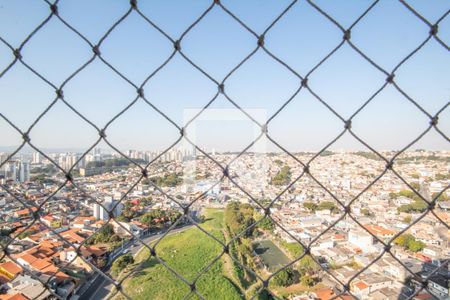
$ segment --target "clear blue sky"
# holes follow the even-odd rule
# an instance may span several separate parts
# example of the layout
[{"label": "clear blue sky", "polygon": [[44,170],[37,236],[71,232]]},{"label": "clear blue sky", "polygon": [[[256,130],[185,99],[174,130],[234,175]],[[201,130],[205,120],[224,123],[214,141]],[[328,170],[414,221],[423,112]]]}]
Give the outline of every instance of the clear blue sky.
[{"label": "clear blue sky", "polygon": [[[266,35],[265,46],[303,76],[342,40],[342,34],[336,27],[304,1],[299,1]],[[397,1],[383,0],[352,30],[352,41],[376,62],[389,71],[426,38],[429,30],[424,24]],[[182,49],[189,58],[219,81],[256,46],[256,39],[217,6],[182,40]],[[365,61],[347,44],[310,76],[310,87],[345,118],[349,117],[360,105],[384,83],[385,76]],[[172,53],[173,46],[165,37],[146,23],[137,13],[133,13],[113,31],[100,48],[103,57],[138,85]],[[388,87],[353,120],[354,131],[379,150],[401,148],[426,128],[428,119],[392,87]],[[299,83],[295,77],[261,50],[226,81],[225,88],[229,96],[244,108],[265,109],[269,117],[294,93]],[[100,128],[136,97],[135,89],[115,74],[98,59],[80,73],[64,87],[65,99]],[[342,122],[306,91],[302,91],[269,126],[270,135],[290,150],[318,150],[338,134],[343,127]],[[184,109],[203,107],[215,94],[218,88],[177,53],[170,63],[145,85],[145,94],[151,102],[182,126]],[[68,29],[58,19],[54,18],[31,39],[22,52],[25,61],[57,86],[92,56],[92,51],[85,42]],[[450,53],[432,39],[426,46],[396,72],[396,82],[432,115],[450,100]],[[20,64],[16,64],[0,81],[0,111],[24,131],[54,98],[54,91]],[[108,128],[107,133],[112,143],[122,149],[162,149],[176,139],[179,131],[139,99],[137,104]],[[62,104],[58,102],[29,134],[36,146],[87,148],[97,137],[97,132]],[[62,0],[59,5],[60,15],[95,44],[111,25],[129,9],[129,1]],[[49,6],[42,0],[0,0],[0,36],[15,48],[49,13]],[[139,8],[175,40],[210,5],[211,1],[161,1],[138,1]],[[202,122],[198,131],[202,145],[220,150],[238,150],[253,138],[250,122],[219,122]],[[271,1],[259,0],[221,1],[257,33],[261,33],[290,2],[281,0]],[[315,1],[346,28],[370,5],[371,1],[328,1]],[[450,8],[449,0],[408,2],[433,23]],[[0,118],[0,146],[20,145],[21,137]],[[415,148],[450,149],[449,143],[432,130]],[[365,149],[347,134],[332,149]],[[450,44],[450,15],[440,23],[439,36],[445,43]],[[4,69],[13,59],[12,52],[0,42],[0,70]],[[450,107],[440,115],[440,128],[446,135],[450,134]],[[230,108],[234,107],[220,96],[211,108]]]}]

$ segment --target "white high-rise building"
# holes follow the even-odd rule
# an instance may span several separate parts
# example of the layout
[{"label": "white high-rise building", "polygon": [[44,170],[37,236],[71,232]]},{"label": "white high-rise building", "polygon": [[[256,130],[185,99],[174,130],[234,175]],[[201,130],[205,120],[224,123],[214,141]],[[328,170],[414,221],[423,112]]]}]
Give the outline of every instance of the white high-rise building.
[{"label": "white high-rise building", "polygon": [[4,165],[3,169],[4,167],[5,178],[8,179],[17,180],[17,167],[16,162],[8,162]]},{"label": "white high-rise building", "polygon": [[19,164],[18,181],[22,182],[29,181],[30,177],[30,170],[29,163],[27,162],[22,162]]},{"label": "white high-rise building", "polygon": [[94,203],[93,206],[93,215],[96,219],[100,219],[100,212],[103,208],[97,203]]},{"label": "white high-rise building", "polygon": [[[103,207],[99,204],[98,203],[94,203],[93,208],[93,216],[97,219],[101,220],[105,220],[105,221],[109,219],[109,213],[118,202],[118,201],[113,200],[112,197],[107,196],[109,197],[105,197],[105,199],[103,203],[102,202]],[[116,217],[120,215],[123,209],[123,205],[124,204],[120,203],[114,208],[113,213],[114,217]]]},{"label": "white high-rise building", "polygon": [[35,164],[40,164],[41,162],[41,156],[39,152],[34,152],[32,156],[32,163]]},{"label": "white high-rise building", "polygon": [[97,147],[95,149],[94,147],[93,154],[93,161],[101,161],[102,159],[101,149]]}]

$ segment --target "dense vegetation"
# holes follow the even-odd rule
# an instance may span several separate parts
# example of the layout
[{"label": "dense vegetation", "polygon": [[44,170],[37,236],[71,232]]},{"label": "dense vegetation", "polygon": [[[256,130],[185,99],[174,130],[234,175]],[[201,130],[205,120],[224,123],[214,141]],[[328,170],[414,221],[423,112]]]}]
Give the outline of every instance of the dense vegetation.
[{"label": "dense vegetation", "polygon": [[[293,273],[299,275],[296,277],[300,277],[300,282],[305,286],[311,286],[316,283],[317,279],[314,277],[321,268],[313,259],[310,255],[306,255],[295,264],[295,268],[293,269]],[[286,250],[288,254],[290,254],[291,258],[297,258],[303,255],[304,251],[303,247],[297,242],[289,243],[285,241],[281,241],[280,243],[282,247]]]},{"label": "dense vegetation", "polygon": [[271,180],[271,184],[274,185],[278,186],[285,185],[289,184],[291,181],[291,171],[289,166],[288,165],[284,165],[280,170]]},{"label": "dense vegetation", "polygon": [[178,174],[170,173],[172,174],[167,174],[163,176],[156,176],[149,178],[149,182],[150,181],[158,186],[163,187],[174,187],[181,184],[183,181],[182,174]]},{"label": "dense vegetation", "polygon": [[435,175],[435,180],[450,180],[450,174],[443,174],[439,173]]},{"label": "dense vegetation", "polygon": [[30,170],[30,173],[33,174],[42,173],[51,175],[57,172],[57,171],[56,167],[52,164],[49,164],[42,167],[35,167]]},{"label": "dense vegetation", "polygon": [[23,231],[19,233],[17,237],[20,239],[24,239],[32,235],[37,233],[38,231],[33,229],[30,229]]},{"label": "dense vegetation", "polygon": [[271,283],[272,284],[276,286],[288,286],[293,284],[294,283],[295,275],[293,269],[290,267],[287,268],[283,270],[278,273],[272,278]]},{"label": "dense vegetation", "polygon": [[409,204],[404,204],[397,208],[398,212],[413,213],[424,212],[427,208],[428,206],[426,202],[422,199],[416,193],[411,190],[403,190],[397,193],[390,193],[390,198],[397,198],[401,196],[408,198],[413,200],[413,202]]},{"label": "dense vegetation", "polygon": [[381,159],[376,153],[363,151],[357,151],[359,152],[355,152],[354,154],[368,159],[375,160],[381,160]]},{"label": "dense vegetation", "polygon": [[[123,158],[117,158],[115,159],[108,159],[101,161],[92,161],[87,163],[86,165],[86,169],[95,168],[99,168],[104,167],[109,168],[120,167],[124,167],[134,164],[127,159]],[[137,163],[144,163],[145,161],[141,159],[135,159],[133,160]]]},{"label": "dense vegetation", "polygon": [[303,207],[313,212],[317,211],[318,210],[329,210],[334,213],[338,212],[338,208],[334,202],[330,201],[323,201],[318,204],[317,204],[313,202],[304,202]]},{"label": "dense vegetation", "polygon": [[151,227],[159,227],[167,223],[173,223],[183,215],[179,211],[175,210],[157,209],[146,209],[144,208],[152,203],[152,197],[145,197],[140,199],[137,203],[133,203],[129,201],[124,202],[124,206],[120,215],[116,217],[116,220],[122,222],[129,222],[133,220],[138,220],[142,223],[147,225]]},{"label": "dense vegetation", "polygon": [[438,198],[437,199],[437,201],[450,201],[450,196],[448,196],[444,191],[443,193],[439,195],[439,193],[433,193],[432,195],[432,199]]},{"label": "dense vegetation", "polygon": [[33,176],[29,180],[37,183],[40,184],[53,184],[57,183],[52,179],[47,177],[49,175],[40,174],[39,175]]},{"label": "dense vegetation", "polygon": [[158,209],[150,211],[144,214],[140,217],[140,222],[147,225],[152,226],[158,225],[168,221],[168,222],[173,223],[177,220],[182,216],[182,213],[178,211],[174,210],[165,210]]},{"label": "dense vegetation", "polygon": [[116,234],[115,235],[113,225],[109,224],[104,225],[99,231],[95,233],[90,237],[86,241],[86,245],[105,244],[110,244],[111,248],[115,248],[122,240],[123,239]]},{"label": "dense vegetation", "polygon": [[403,234],[394,240],[394,243],[412,252],[416,252],[420,251],[424,249],[425,245],[423,242],[419,241],[416,240],[413,235],[409,234]]},{"label": "dense vegetation", "polygon": [[123,270],[129,265],[133,263],[134,263],[134,259],[132,255],[133,254],[128,253],[127,254],[119,256],[113,263],[111,268],[113,273],[114,274],[118,274]]},{"label": "dense vegetation", "polygon": [[417,155],[419,156],[401,157],[397,158],[396,161],[401,162],[408,162],[422,160],[428,160],[442,162],[450,162],[450,157],[438,156],[434,155],[426,156]]},{"label": "dense vegetation", "polygon": [[[310,256],[304,256],[298,263],[275,274],[270,283],[272,287],[285,287],[299,282],[303,285],[309,287],[315,285],[318,279],[315,277],[320,267]],[[267,223],[260,222],[258,225],[249,229],[236,240],[232,245],[230,254],[234,256],[240,263],[249,267],[255,270],[255,265],[252,253],[255,244],[253,242],[254,238],[263,232],[273,236],[274,223],[266,218],[262,220],[268,220]],[[237,235],[247,228],[262,217],[251,205],[232,202],[227,205],[225,212],[225,224],[227,229],[232,237]],[[303,247],[297,243],[288,243],[283,240],[274,237],[279,244],[289,255],[291,259],[299,258],[304,252]],[[252,274],[238,265],[234,263],[234,271],[241,282],[238,284],[245,289],[255,283],[255,279]],[[330,203],[325,203],[320,206],[321,209],[333,209]]]},{"label": "dense vegetation", "polygon": [[[255,222],[255,210],[251,205],[234,202],[230,202],[226,207],[224,215],[225,227],[229,234],[232,238],[242,233],[241,237],[231,244],[230,254],[238,260],[242,265],[250,266],[253,270],[255,267],[252,252],[253,251],[250,238],[255,232],[255,227],[247,228]],[[236,276],[239,280],[241,286],[245,288],[255,281],[254,275],[249,272],[238,264],[233,263],[234,271]]]}]

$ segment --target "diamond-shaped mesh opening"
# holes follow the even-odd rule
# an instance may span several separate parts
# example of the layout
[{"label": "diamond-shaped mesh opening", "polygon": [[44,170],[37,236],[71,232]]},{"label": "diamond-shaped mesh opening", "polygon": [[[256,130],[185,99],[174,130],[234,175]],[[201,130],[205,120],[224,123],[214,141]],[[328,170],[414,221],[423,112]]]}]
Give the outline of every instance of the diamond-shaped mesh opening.
[{"label": "diamond-shaped mesh opening", "polygon": [[[448,258],[449,202],[448,153],[415,149],[431,144],[448,149],[448,110],[445,59],[449,49],[447,43],[448,5],[439,4],[431,10],[405,2],[357,4],[357,7],[312,1],[259,4],[265,16],[251,22],[257,4],[249,2],[240,7],[225,1],[198,3],[189,13],[182,3],[176,13],[159,5],[133,1],[110,4],[73,3],[68,0],[27,4],[5,4],[4,15],[0,37],[1,49],[0,74],[2,143],[14,142],[0,156],[1,257],[0,274],[9,282],[7,294],[23,294],[27,298],[87,298],[265,299],[298,297],[320,299],[448,297]],[[237,152],[215,153],[189,132],[210,108],[233,108],[257,130],[251,135],[232,127],[232,137],[245,136]],[[201,110],[183,123],[180,112],[173,113],[171,107],[186,107],[194,102]],[[321,120],[335,119],[334,134],[324,136]],[[267,120],[260,120],[248,107],[266,108]],[[297,110],[304,112],[294,125],[284,121]],[[288,27],[301,27],[309,32],[284,35]],[[181,66],[192,71],[192,78],[177,76]],[[313,147],[307,139],[312,135],[323,136]],[[302,58],[290,57],[288,47],[293,47]],[[81,9],[87,18],[81,22],[74,9]],[[307,152],[295,152],[306,143],[312,147]],[[172,17],[179,19],[179,25],[164,24]],[[17,18],[28,21],[18,26],[9,24]],[[221,130],[216,131],[219,141],[228,142]],[[17,287],[29,284],[35,288],[25,292]],[[382,149],[390,139],[395,150]],[[350,145],[360,151],[337,151]],[[144,28],[149,35],[139,34],[134,28]],[[62,137],[51,134],[54,129],[65,133]],[[328,27],[330,36],[317,34]],[[259,143],[269,144],[262,152]],[[347,90],[335,99],[335,92]],[[425,57],[433,56],[432,65]]]}]

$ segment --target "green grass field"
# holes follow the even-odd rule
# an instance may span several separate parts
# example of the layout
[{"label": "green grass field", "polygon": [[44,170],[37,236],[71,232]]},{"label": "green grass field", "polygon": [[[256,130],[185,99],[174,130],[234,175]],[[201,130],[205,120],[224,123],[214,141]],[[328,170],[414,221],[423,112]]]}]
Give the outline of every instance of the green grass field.
[{"label": "green grass field", "polygon": [[[162,259],[178,273],[191,282],[200,270],[206,266],[221,253],[222,246],[197,228],[192,228],[183,232],[168,236],[159,243],[156,248],[157,255]],[[189,287],[155,259],[150,257],[148,248],[137,254],[136,262],[132,267],[138,267],[138,271],[124,281],[124,290],[132,299],[181,299],[190,292]],[[222,258],[220,258],[208,271],[198,279],[196,286],[199,293],[207,299],[241,299],[239,290],[227,277],[224,271]],[[205,210],[206,222],[202,224],[203,228],[221,240],[225,239],[222,234],[223,222],[223,210]],[[190,299],[196,299],[196,295],[192,294]]]}]

